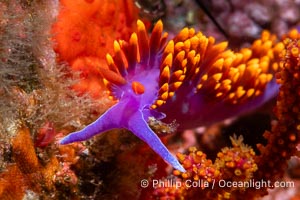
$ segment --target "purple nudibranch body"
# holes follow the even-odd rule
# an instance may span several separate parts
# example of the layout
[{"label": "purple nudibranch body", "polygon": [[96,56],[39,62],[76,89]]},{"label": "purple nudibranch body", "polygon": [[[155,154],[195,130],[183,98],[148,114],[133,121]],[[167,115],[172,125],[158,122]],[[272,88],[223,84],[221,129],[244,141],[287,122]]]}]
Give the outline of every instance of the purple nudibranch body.
[{"label": "purple nudibranch body", "polygon": [[179,123],[179,129],[183,130],[213,123],[251,110],[256,108],[275,96],[278,91],[278,86],[274,81],[269,69],[259,69],[259,65],[253,67],[256,61],[250,61],[249,51],[245,50],[238,55],[229,50],[225,51],[227,43],[214,44],[214,39],[205,37],[202,33],[197,33],[192,29],[185,28],[172,40],[166,43],[167,34],[162,34],[162,21],[157,23],[149,37],[142,22],[137,21],[138,33],[133,33],[129,41],[115,41],[114,46],[115,55],[113,57],[108,54],[107,59],[108,68],[100,69],[105,83],[112,97],[119,101],[109,109],[94,122],[83,129],[68,135],[60,141],[61,145],[79,141],[83,141],[112,129],[124,128],[129,130],[147,144],[168,163],[181,172],[185,172],[185,170],[175,157],[171,154],[147,123],[150,117],[168,122],[175,120]]}]

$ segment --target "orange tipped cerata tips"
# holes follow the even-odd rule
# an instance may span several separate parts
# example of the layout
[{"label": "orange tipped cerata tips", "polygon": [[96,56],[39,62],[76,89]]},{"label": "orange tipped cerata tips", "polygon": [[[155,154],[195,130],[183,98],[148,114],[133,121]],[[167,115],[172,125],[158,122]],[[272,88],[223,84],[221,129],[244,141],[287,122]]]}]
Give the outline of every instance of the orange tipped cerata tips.
[{"label": "orange tipped cerata tips", "polygon": [[[150,38],[142,21],[137,20],[137,32],[132,34],[128,42],[124,41],[114,42],[114,56],[106,55],[107,62],[110,73],[105,70],[102,74],[107,81],[116,84],[125,84],[128,71],[139,69],[148,70],[154,68],[158,68],[160,72],[158,79],[158,94],[157,98],[154,102],[152,108],[156,108],[164,104],[169,98],[173,97],[177,90],[185,83],[192,84],[194,94],[202,91],[207,93],[206,95],[216,99],[220,99],[235,104],[259,95],[263,92],[266,86],[272,79],[274,70],[278,69],[278,63],[274,61],[284,46],[279,43],[275,44],[277,38],[268,32],[263,32],[261,39],[256,40],[250,48],[244,48],[237,52],[226,50],[227,46],[227,42],[223,42],[216,44],[214,37],[207,37],[200,32],[196,33],[194,29],[184,28],[171,40],[166,43],[166,35],[163,34],[163,24],[159,20],[154,27]],[[143,94],[148,87],[131,81],[133,91],[137,94]]]},{"label": "orange tipped cerata tips", "polygon": [[148,63],[150,54],[149,43],[148,34],[145,28],[145,26],[142,21],[138,20],[137,23],[137,32],[139,40],[138,41],[139,45],[139,49],[141,61],[143,63]]}]

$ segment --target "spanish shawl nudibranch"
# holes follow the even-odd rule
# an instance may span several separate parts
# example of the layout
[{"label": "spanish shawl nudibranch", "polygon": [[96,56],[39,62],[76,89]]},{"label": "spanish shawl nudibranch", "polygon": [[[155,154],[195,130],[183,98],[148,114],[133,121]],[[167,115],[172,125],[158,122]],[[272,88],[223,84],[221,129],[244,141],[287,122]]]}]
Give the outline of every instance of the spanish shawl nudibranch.
[{"label": "spanish shawl nudibranch", "polygon": [[147,124],[149,117],[171,121],[175,119],[180,124],[180,129],[192,128],[227,118],[255,108],[274,96],[279,88],[274,81],[272,73],[279,66],[274,61],[276,50],[280,51],[282,47],[274,44],[276,38],[265,31],[262,35],[262,39],[255,42],[250,49],[244,48],[238,54],[230,50],[225,50],[227,46],[226,42],[215,44],[214,38],[205,36],[200,32],[196,33],[194,29],[185,28],[173,39],[167,42],[167,33],[163,33],[163,22],[158,21],[149,37],[143,23],[137,20],[137,33],[133,33],[128,41],[114,41],[114,56],[107,54],[106,58],[108,67],[100,66],[104,82],[111,94],[118,102],[95,121],[82,130],[68,135],[59,142],[63,144],[86,140],[97,134],[116,128],[125,128],[147,143],[153,150],[176,169],[184,172],[185,170],[178,161],[168,150],[158,137]]}]

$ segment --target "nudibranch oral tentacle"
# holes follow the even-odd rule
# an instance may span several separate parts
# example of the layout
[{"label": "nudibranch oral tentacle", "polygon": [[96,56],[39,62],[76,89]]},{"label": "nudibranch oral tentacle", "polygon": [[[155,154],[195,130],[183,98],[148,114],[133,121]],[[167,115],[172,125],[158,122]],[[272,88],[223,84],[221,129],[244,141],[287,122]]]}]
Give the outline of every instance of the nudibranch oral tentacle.
[{"label": "nudibranch oral tentacle", "polygon": [[169,123],[175,119],[179,124],[181,129],[191,128],[215,122],[254,109],[274,96],[279,89],[273,78],[273,73],[279,66],[274,60],[283,48],[280,44],[275,45],[275,38],[266,32],[262,34],[262,38],[254,42],[251,48],[245,48],[236,53],[227,49],[227,42],[216,44],[214,38],[205,36],[200,32],[196,33],[194,29],[185,28],[171,40],[167,42],[167,33],[163,33],[163,22],[158,21],[149,37],[143,23],[138,20],[137,25],[137,33],[133,33],[128,42],[122,40],[114,42],[114,55],[106,54],[107,67],[101,66],[99,70],[103,77],[104,82],[111,96],[118,101],[115,105],[108,110],[94,122],[82,130],[71,134],[62,139],[61,144],[67,144],[72,142],[86,140],[93,136],[115,128],[126,128],[146,143],[159,155],[176,169],[181,171],[185,170],[148,125],[149,118],[162,119]]}]

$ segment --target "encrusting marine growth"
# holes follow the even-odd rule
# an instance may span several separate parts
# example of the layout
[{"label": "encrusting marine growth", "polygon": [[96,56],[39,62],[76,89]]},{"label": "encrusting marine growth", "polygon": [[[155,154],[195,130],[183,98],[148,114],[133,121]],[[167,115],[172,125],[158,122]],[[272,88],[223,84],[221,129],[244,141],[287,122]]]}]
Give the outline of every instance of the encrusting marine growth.
[{"label": "encrusting marine growth", "polygon": [[134,5],[133,1],[125,0],[86,0],[88,1],[82,0],[60,0],[60,5],[57,20],[52,26],[51,33],[52,31],[54,45],[54,49],[57,54],[57,58],[59,62],[67,63],[69,65],[73,72],[80,72],[80,81],[74,84],[72,88],[73,89],[81,94],[88,93],[94,98],[98,99],[102,96],[99,92],[103,87],[99,72],[97,70],[97,65],[105,65],[105,54],[113,51],[112,44],[114,39],[128,39],[132,31],[135,30],[135,22],[137,18],[137,11]]},{"label": "encrusting marine growth", "polygon": [[107,66],[99,66],[99,72],[102,76],[104,83],[110,92],[110,95],[118,101],[115,105],[108,110],[94,122],[80,131],[71,134],[62,139],[60,143],[65,144],[86,140],[97,134],[116,128],[125,128],[147,143],[151,148],[176,169],[184,172],[185,170],[168,150],[147,123],[150,118],[161,119],[165,118],[167,122],[175,120],[179,123],[179,129],[193,128],[225,119],[234,115],[235,116],[258,107],[277,94],[278,87],[273,78],[273,72],[277,70],[278,64],[274,61],[283,46],[274,44],[276,37],[265,31],[262,35],[262,39],[255,41],[251,49],[243,48],[238,54],[230,50],[226,50],[227,42],[216,44],[214,38],[205,36],[200,32],[196,33],[194,29],[185,28],[173,39],[167,42],[167,33],[163,33],[163,22],[158,21],[149,37],[142,21],[137,20],[137,32],[132,34],[128,42],[122,40],[114,42],[114,55],[106,54]]}]

